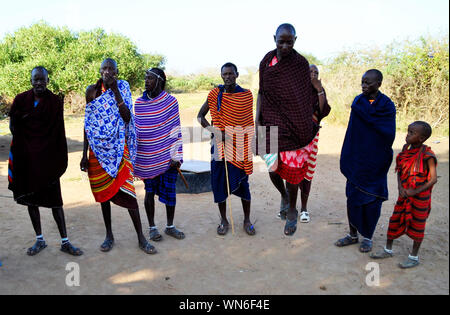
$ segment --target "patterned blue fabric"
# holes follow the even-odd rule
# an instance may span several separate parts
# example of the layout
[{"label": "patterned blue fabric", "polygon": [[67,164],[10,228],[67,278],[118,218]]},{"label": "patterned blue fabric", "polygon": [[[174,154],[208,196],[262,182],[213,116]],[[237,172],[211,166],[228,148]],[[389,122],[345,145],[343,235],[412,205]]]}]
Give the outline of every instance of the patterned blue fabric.
[{"label": "patterned blue fabric", "polygon": [[[133,115],[131,115],[131,120],[127,125],[120,115],[116,100],[111,89],[109,89],[86,106],[85,115],[85,129],[87,138],[91,149],[102,167],[110,176],[115,178],[117,176],[119,167],[123,157],[125,143],[127,144],[130,155],[130,159],[133,166],[135,161],[136,153],[136,136]],[[125,104],[132,113],[133,101],[128,81],[118,80],[118,87]]]},{"label": "patterned blue fabric", "polygon": [[159,196],[159,201],[169,206],[176,206],[176,184],[178,172],[175,168],[169,168],[166,172],[154,178],[150,179],[145,179],[144,182],[145,186],[145,190],[150,193],[153,193]]}]

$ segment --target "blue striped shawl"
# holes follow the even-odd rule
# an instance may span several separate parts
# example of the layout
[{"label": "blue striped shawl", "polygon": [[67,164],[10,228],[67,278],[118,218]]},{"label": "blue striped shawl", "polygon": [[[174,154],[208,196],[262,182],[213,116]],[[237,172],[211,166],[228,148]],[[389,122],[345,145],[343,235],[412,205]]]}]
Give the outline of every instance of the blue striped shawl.
[{"label": "blue striped shawl", "polygon": [[137,153],[135,167],[135,177],[142,179],[147,179],[156,177],[164,173],[169,169],[171,160],[176,160],[182,162],[183,155],[181,126],[177,99],[164,91],[159,95],[152,99],[148,97],[145,91],[143,96],[137,99],[135,103],[135,117],[137,140]]}]

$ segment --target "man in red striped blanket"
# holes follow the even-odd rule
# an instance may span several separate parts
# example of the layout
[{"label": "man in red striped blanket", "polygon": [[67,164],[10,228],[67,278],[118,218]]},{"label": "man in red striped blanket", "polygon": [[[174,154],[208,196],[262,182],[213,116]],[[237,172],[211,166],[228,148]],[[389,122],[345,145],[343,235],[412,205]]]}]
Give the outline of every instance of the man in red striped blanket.
[{"label": "man in red striped blanket", "polygon": [[426,221],[431,210],[431,195],[432,189],[437,180],[437,173],[436,171],[437,161],[436,157],[431,148],[423,144],[431,135],[432,129],[427,122],[417,121],[408,126],[408,133],[406,137],[406,143],[401,153],[398,154],[396,161],[396,171],[398,174],[398,182],[399,196],[389,223],[386,245],[382,251],[373,254],[369,257],[376,259],[388,258],[393,256],[392,244],[394,240],[406,233],[414,241],[412,251],[407,260],[399,265],[402,268],[411,268],[417,266],[419,262],[418,252],[424,237]]},{"label": "man in red striped blanket", "polygon": [[[251,91],[242,88],[235,83],[239,74],[236,66],[231,63],[227,63],[221,67],[221,76],[225,85],[219,85],[210,92],[197,117],[202,127],[212,132],[213,136],[212,140],[211,183],[215,201],[218,205],[221,216],[221,222],[216,230],[219,235],[224,235],[228,232],[229,224],[226,214],[226,200],[228,196],[228,190],[233,194],[241,198],[244,214],[244,221],[243,228],[248,235],[255,235],[256,231],[250,220],[250,208],[251,198],[248,180],[253,171],[251,144],[254,134],[253,105],[253,97]],[[205,119],[209,110],[211,114],[211,124]]]}]

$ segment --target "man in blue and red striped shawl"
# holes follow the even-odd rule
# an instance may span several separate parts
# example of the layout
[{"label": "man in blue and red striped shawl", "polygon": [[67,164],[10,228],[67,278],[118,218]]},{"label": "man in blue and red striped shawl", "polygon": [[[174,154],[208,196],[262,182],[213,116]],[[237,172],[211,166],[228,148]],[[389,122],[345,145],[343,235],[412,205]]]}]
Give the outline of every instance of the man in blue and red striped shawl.
[{"label": "man in blue and red striped shawl", "polygon": [[119,206],[127,208],[137,234],[140,249],[149,254],[156,254],[156,249],[146,239],[143,233],[133,179],[133,166],[136,154],[136,142],[135,129],[132,111],[133,106],[130,87],[127,81],[117,79],[118,73],[117,62],[113,59],[107,58],[102,63],[100,69],[101,78],[94,85],[90,85],[86,91],[86,100],[83,155],[80,165],[81,170],[88,172],[91,189],[96,201],[100,203],[106,230],[106,238],[100,247],[100,251],[107,252],[114,247],[114,238],[112,230],[111,213],[111,201]]},{"label": "man in blue and red striped shawl", "polygon": [[135,165],[135,177],[143,180],[145,184],[145,207],[150,227],[150,239],[157,241],[163,239],[154,222],[155,204],[154,200],[155,194],[159,196],[159,201],[166,205],[167,221],[165,233],[178,239],[182,239],[186,236],[173,225],[176,202],[176,184],[178,173],[178,169],[183,161],[182,138],[178,103],[176,98],[164,91],[166,80],[165,72],[158,68],[153,68],[146,71],[145,90],[142,97],[138,98],[135,103],[135,121],[137,137],[137,153]]},{"label": "man in blue and red striped shawl", "polygon": [[[224,84],[211,90],[197,117],[202,127],[212,132],[213,136],[212,141],[211,181],[214,198],[214,202],[218,204],[221,217],[221,222],[217,229],[218,235],[224,235],[228,232],[229,226],[226,214],[226,201],[229,192],[241,198],[244,215],[244,230],[249,235],[255,235],[256,231],[250,220],[250,213],[251,197],[248,180],[253,171],[253,164],[251,148],[251,143],[254,133],[253,108],[253,97],[251,91],[242,88],[235,83],[239,74],[235,65],[231,63],[225,63],[221,69],[221,74]],[[211,112],[211,125],[206,119],[207,112]]]},{"label": "man in blue and red striped shawl", "polygon": [[385,95],[379,91],[383,77],[380,71],[373,69],[366,72],[362,78],[362,93],[355,98],[351,107],[350,118],[342,149],[340,160],[340,168],[342,173],[346,178],[347,213],[349,222],[350,232],[347,236],[337,241],[335,245],[340,247],[358,243],[358,232],[364,237],[360,247],[360,252],[368,252],[372,250],[372,238],[381,213],[382,202],[388,199],[387,174],[393,159],[392,145],[395,138],[396,124],[395,125],[396,111],[394,103]]}]

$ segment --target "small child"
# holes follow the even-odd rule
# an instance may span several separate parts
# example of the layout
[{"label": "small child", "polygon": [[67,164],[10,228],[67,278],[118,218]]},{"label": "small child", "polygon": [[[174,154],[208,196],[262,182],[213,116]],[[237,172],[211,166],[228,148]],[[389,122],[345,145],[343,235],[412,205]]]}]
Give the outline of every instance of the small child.
[{"label": "small child", "polygon": [[399,264],[399,268],[412,268],[419,264],[418,252],[424,237],[425,225],[431,209],[431,194],[433,186],[437,181],[437,175],[436,171],[437,161],[436,157],[429,147],[423,144],[431,135],[432,129],[428,123],[421,121],[416,121],[408,126],[408,133],[406,137],[406,143],[401,153],[398,154],[396,161],[396,171],[398,174],[398,182],[399,196],[393,214],[390,219],[387,237],[387,242],[383,251],[370,255],[371,258],[378,259],[388,258],[393,256],[392,244],[394,240],[404,234],[407,234],[414,242],[412,252],[406,261]]}]

